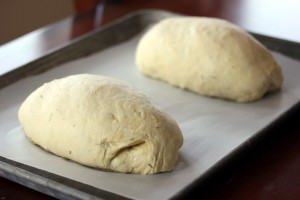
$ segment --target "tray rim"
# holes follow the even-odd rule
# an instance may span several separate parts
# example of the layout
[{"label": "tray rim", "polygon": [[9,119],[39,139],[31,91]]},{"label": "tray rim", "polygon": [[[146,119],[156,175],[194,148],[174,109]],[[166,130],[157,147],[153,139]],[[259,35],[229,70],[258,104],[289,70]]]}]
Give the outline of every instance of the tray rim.
[{"label": "tray rim", "polygon": [[[87,41],[91,38],[104,32],[113,30],[117,26],[121,26],[130,21],[136,20],[136,27],[131,27],[132,31],[141,31],[145,28],[145,24],[156,22],[167,17],[176,16],[187,16],[182,14],[158,9],[141,9],[124,16],[106,25],[72,40],[60,46],[50,50],[37,59],[9,71],[3,74],[0,74],[0,89],[1,89],[19,80],[35,74],[41,73],[55,66],[90,54],[96,51],[100,51],[108,47],[131,38],[129,37],[119,38],[115,41],[110,41],[110,44],[103,45],[96,48],[89,48],[89,50],[85,49],[86,51],[84,55],[77,55],[78,52],[71,50],[76,48],[84,42],[81,41]],[[278,52],[295,59],[300,60],[300,43],[278,38],[247,31],[269,49]],[[49,64],[48,62],[56,58],[60,58],[56,62]],[[67,54],[66,58],[59,57],[59,54]],[[91,43],[86,42],[92,46],[96,46]],[[69,57],[72,53],[74,57]]]},{"label": "tray rim", "polygon": [[[0,76],[0,89],[26,77],[34,74],[41,73],[57,65],[89,55],[125,41],[133,37],[143,30],[149,23],[153,23],[167,17],[180,14],[159,10],[148,9],[134,12],[119,19],[97,30],[75,39],[69,43],[50,51],[38,59],[24,65],[18,68]],[[0,175],[11,180],[30,187],[51,196],[66,199],[87,199],[91,198],[96,199],[106,198],[113,199],[127,199],[126,197],[72,180],[61,176],[14,161],[8,159],[0,156]],[[247,140],[241,144],[215,164],[204,175],[199,177],[192,183],[176,194],[171,198],[178,199],[183,198],[189,191],[197,186],[202,185],[212,176],[223,167],[235,161],[246,152],[250,150],[254,147],[256,142],[268,136],[271,131],[279,124],[284,122],[288,118],[292,117],[300,108],[300,101],[277,118],[272,121],[261,130],[256,133]],[[300,43],[279,39],[254,33],[250,33],[270,49],[284,54],[290,57],[300,60]],[[103,39],[103,33],[107,33],[123,27],[129,22],[137,24],[135,28],[130,34],[123,37],[111,39],[104,45],[87,49],[78,47],[84,42],[88,44],[97,36]],[[66,59],[56,60],[62,52],[71,56]],[[82,50],[87,50],[84,54],[80,54]],[[73,51],[78,48],[80,52]],[[35,180],[31,179],[35,176]]]}]

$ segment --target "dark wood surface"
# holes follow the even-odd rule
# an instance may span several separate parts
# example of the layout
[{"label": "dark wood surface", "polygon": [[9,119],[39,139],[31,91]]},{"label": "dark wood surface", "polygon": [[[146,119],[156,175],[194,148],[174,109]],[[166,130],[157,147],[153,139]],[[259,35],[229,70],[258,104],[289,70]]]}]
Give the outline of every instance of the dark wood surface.
[{"label": "dark wood surface", "polygon": [[[0,74],[36,59],[62,45],[66,45],[70,41],[105,25],[116,19],[129,13],[140,9],[157,8],[190,15],[218,17],[229,20],[248,30],[259,33],[300,43],[300,14],[298,10],[300,6],[300,1],[294,0],[277,1],[271,0],[188,0],[110,0],[99,4],[96,9],[83,13],[48,26],[8,43],[0,46]],[[300,111],[296,111],[293,115],[288,118],[272,131],[269,136],[258,143],[242,157],[233,161],[234,165],[230,165],[216,176],[197,186],[192,188],[180,198],[185,198],[197,195],[203,199],[300,199],[300,126],[298,122]],[[51,197],[0,177],[0,199],[22,199],[26,196],[30,199],[53,199]]]}]

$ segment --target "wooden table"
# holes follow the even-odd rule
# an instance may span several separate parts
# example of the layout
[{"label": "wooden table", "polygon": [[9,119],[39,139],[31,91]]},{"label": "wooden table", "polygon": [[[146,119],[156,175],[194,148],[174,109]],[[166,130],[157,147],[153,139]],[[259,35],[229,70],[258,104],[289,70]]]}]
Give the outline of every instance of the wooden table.
[{"label": "wooden table", "polygon": [[[0,74],[38,58],[58,47],[66,44],[70,41],[105,25],[118,18],[136,10],[150,8],[158,8],[190,15],[218,17],[229,20],[250,31],[259,33],[300,43],[300,14],[299,9],[300,1],[294,0],[277,1],[271,0],[190,0],[150,0],[110,0],[99,4],[96,9],[75,16],[38,30],[4,45],[0,46]],[[296,109],[292,114],[279,124],[264,138],[258,142],[242,156],[235,159],[212,177],[206,179],[205,184],[201,182],[197,187],[190,188],[183,198],[191,197],[195,195],[207,199],[300,199],[300,125],[298,121],[300,110]],[[0,177],[0,199],[21,199],[25,197],[32,199],[53,199],[53,198]]]}]

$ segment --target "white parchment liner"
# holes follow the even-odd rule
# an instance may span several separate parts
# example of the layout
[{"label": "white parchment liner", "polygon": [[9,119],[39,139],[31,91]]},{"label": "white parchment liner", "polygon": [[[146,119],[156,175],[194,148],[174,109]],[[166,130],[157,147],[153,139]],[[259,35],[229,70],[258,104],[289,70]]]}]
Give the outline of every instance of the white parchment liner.
[{"label": "white parchment liner", "polygon": [[[275,57],[282,67],[285,80],[281,91],[267,96],[261,100],[251,103],[239,103],[201,96],[169,85],[163,82],[147,78],[138,71],[134,62],[135,50],[139,36],[129,41],[90,56],[63,65],[39,75],[24,79],[10,86],[0,90],[0,132],[1,136],[0,145],[0,156],[69,178],[80,182],[134,199],[165,199],[172,196],[207,171],[210,167],[275,119],[299,101],[300,93],[300,62],[275,53]],[[180,157],[174,172],[146,176],[106,172],[82,166],[53,155],[30,143],[23,133],[17,118],[18,109],[22,101],[34,90],[45,82],[68,75],[85,73],[105,75],[124,80],[132,84],[158,103],[162,109],[170,114],[178,123],[183,133],[185,141],[183,146],[180,150]]]}]

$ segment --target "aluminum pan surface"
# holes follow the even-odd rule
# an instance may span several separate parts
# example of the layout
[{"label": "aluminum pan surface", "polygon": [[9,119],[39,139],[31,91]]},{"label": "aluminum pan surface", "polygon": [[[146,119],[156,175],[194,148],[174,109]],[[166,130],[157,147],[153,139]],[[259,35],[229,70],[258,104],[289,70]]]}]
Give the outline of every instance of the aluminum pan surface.
[{"label": "aluminum pan surface", "polygon": [[[267,125],[299,101],[300,93],[300,83],[297,77],[300,73],[299,62],[278,54],[273,54],[282,66],[285,79],[282,91],[267,96],[260,101],[244,104],[201,96],[169,85],[163,82],[147,78],[138,71],[134,63],[134,55],[139,36],[129,41],[92,55],[57,67],[42,74],[24,79],[1,90],[0,118],[1,124],[0,156],[69,178],[99,188],[119,194],[126,197],[137,199],[166,199],[174,195],[204,173],[227,154]],[[21,103],[30,92],[45,82],[68,75],[81,73],[87,73],[111,76],[131,83],[159,104],[161,108],[170,114],[178,123],[183,133],[185,141],[183,146],[180,150],[180,157],[174,172],[147,176],[135,175],[107,172],[82,166],[58,157],[44,151],[29,142],[24,136],[17,119],[17,112]]]}]

